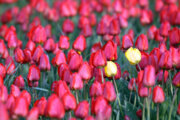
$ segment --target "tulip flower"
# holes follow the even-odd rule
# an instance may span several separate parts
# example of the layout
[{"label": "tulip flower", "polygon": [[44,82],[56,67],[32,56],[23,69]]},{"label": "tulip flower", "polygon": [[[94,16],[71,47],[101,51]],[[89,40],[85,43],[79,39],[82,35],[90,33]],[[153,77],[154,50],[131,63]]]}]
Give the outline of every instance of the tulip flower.
[{"label": "tulip flower", "polygon": [[70,90],[66,83],[67,82],[65,82],[61,80],[59,81],[58,81],[55,87],[55,93],[59,96],[57,97],[62,98],[64,95],[65,94],[70,92]]},{"label": "tulip flower", "polygon": [[105,75],[108,77],[112,77],[116,75],[117,73],[117,67],[115,63],[111,61],[107,61],[107,65],[104,67]]},{"label": "tulip flower", "polygon": [[18,48],[17,47],[14,51],[14,55],[16,62],[21,63],[21,65],[24,61],[25,57],[22,49]]},{"label": "tulip flower", "polygon": [[141,59],[141,55],[140,51],[136,48],[132,48],[132,47],[128,49],[125,53],[126,58],[127,58],[131,65],[135,65],[139,63]]},{"label": "tulip flower", "polygon": [[62,29],[64,33],[72,33],[74,30],[74,24],[72,20],[68,19],[64,20],[64,21],[62,25]]},{"label": "tulip flower", "polygon": [[88,62],[84,62],[79,69],[78,74],[79,72],[79,74],[83,80],[89,80],[92,76],[92,71],[90,65],[89,66]]},{"label": "tulip flower", "polygon": [[162,53],[160,57],[158,62],[159,66],[160,67],[164,69],[171,69],[172,67],[172,57],[169,51],[165,51],[167,52]]},{"label": "tulip flower", "polygon": [[33,107],[38,108],[38,114],[40,115],[44,115],[47,102],[46,98],[44,97],[42,97],[38,100],[36,100]]},{"label": "tulip flower", "polygon": [[169,31],[169,35],[170,45],[176,46],[177,45],[180,43],[180,29],[176,27],[173,28],[173,29]]},{"label": "tulip flower", "polygon": [[94,81],[94,82],[91,86],[89,92],[90,92],[90,96],[93,97],[95,97],[103,95],[103,86],[100,82],[96,81]]},{"label": "tulip flower", "polygon": [[172,84],[177,87],[180,87],[180,72],[179,72],[177,73],[176,73],[172,80]]},{"label": "tulip flower", "polygon": [[64,106],[65,110],[69,111],[70,110],[75,110],[77,103],[76,102],[76,98],[72,95],[74,94],[69,93],[65,93],[67,94],[64,94],[62,98],[62,102]]},{"label": "tulip flower", "polygon": [[27,116],[27,120],[38,120],[39,114],[38,108],[37,107],[33,107],[29,112]]},{"label": "tulip flower", "polygon": [[78,51],[83,52],[86,48],[86,38],[82,35],[81,35],[77,37],[73,43],[73,49],[77,50]]},{"label": "tulip flower", "polygon": [[148,46],[149,48],[148,44],[148,40],[146,35],[142,34],[139,36],[138,36],[135,44],[136,48],[137,48],[142,51],[148,50]]},{"label": "tulip flower", "polygon": [[24,97],[27,101],[28,105],[32,104],[31,103],[31,95],[28,91],[24,90],[23,90],[19,96],[22,97]]},{"label": "tulip flower", "polygon": [[75,116],[82,119],[86,117],[88,115],[89,111],[89,105],[88,101],[81,101],[77,106],[75,110]]},{"label": "tulip flower", "polygon": [[0,92],[1,90],[0,97],[0,102],[5,102],[7,100],[8,96],[8,91],[5,85],[1,85],[3,86],[0,86]]},{"label": "tulip flower", "polygon": [[58,51],[55,56],[52,60],[53,61],[51,61],[54,66],[58,66],[63,63],[66,63],[66,57],[64,53],[65,52],[59,51]]},{"label": "tulip flower", "polygon": [[74,73],[71,75],[70,82],[70,88],[75,90],[79,90],[83,88],[83,82],[81,77],[78,73]]},{"label": "tulip flower", "polygon": [[9,120],[10,116],[9,118],[8,112],[6,106],[2,103],[0,101],[0,112],[1,110],[0,115],[2,120]]},{"label": "tulip flower", "polygon": [[149,65],[145,67],[144,72],[144,73],[143,77],[144,75],[143,80],[143,84],[147,87],[153,87],[151,86],[155,85],[155,68],[151,65]]},{"label": "tulip flower", "polygon": [[103,47],[103,51],[108,61],[109,60],[117,60],[117,56],[118,58],[117,53],[117,45],[111,40],[109,40]]},{"label": "tulip flower", "polygon": [[53,94],[51,94],[51,95],[48,99],[45,112],[46,116],[53,118],[62,119],[63,118],[65,114],[65,110],[63,105],[61,101],[58,97],[57,95]]},{"label": "tulip flower", "polygon": [[133,47],[133,41],[130,35],[124,35],[122,38],[122,49],[126,49],[125,50],[131,47]]},{"label": "tulip flower", "polygon": [[11,88],[10,95],[11,93],[14,97],[18,97],[20,95],[20,91],[19,87],[16,86],[12,84],[11,87]]},{"label": "tulip flower", "polygon": [[104,89],[103,96],[110,102],[114,101],[116,98],[116,93],[114,87],[114,85],[109,81],[107,81],[104,85]]},{"label": "tulip flower", "polygon": [[80,55],[76,52],[74,53],[70,56],[68,60],[69,62],[68,61],[69,69],[73,71],[77,71],[80,67],[83,61],[82,56]]},{"label": "tulip flower", "polygon": [[6,70],[5,66],[1,63],[0,64],[0,76],[3,78],[5,78],[6,74]]},{"label": "tulip flower", "polygon": [[102,50],[97,50],[99,51],[96,51],[93,57],[93,65],[96,67],[102,67],[106,65],[107,63],[105,55]]},{"label": "tulip flower", "polygon": [[13,58],[11,56],[7,57],[7,59],[5,61],[6,73],[9,75],[11,75],[15,73],[15,68],[16,68]]},{"label": "tulip flower", "polygon": [[44,53],[43,53],[40,58],[39,61],[39,68],[40,70],[44,70],[45,72],[45,70],[49,71],[51,69],[51,65],[50,64],[48,55],[47,55]]},{"label": "tulip flower", "polygon": [[33,66],[30,66],[29,71],[27,76],[28,84],[31,88],[32,87],[38,86],[38,82],[40,79],[40,72],[39,68],[35,65],[31,65]]},{"label": "tulip flower", "polygon": [[66,49],[68,49],[70,45],[69,41],[69,37],[65,36],[61,35],[63,36],[60,36],[59,41],[58,45],[59,43],[59,48],[62,49],[68,50]]},{"label": "tulip flower", "polygon": [[30,39],[27,43],[25,48],[29,49],[31,52],[35,52],[34,51],[36,47],[36,44],[31,40]]},{"label": "tulip flower", "polygon": [[155,88],[154,86],[153,93],[152,97],[153,95],[152,99],[154,103],[160,103],[164,102],[165,98],[164,92],[162,88],[158,86],[156,86]]},{"label": "tulip flower", "polygon": [[32,55],[33,62],[34,60],[37,64],[38,63],[40,58],[43,53],[44,52],[42,47],[40,45],[36,47]]},{"label": "tulip flower", "polygon": [[55,48],[55,43],[53,39],[51,38],[47,39],[44,43],[43,48],[48,52],[52,52]]}]

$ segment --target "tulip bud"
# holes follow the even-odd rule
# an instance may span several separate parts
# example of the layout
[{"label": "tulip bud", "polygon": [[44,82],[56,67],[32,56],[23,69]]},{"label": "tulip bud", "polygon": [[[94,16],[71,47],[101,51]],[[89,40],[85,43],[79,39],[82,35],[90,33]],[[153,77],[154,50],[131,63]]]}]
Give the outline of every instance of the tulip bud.
[{"label": "tulip bud", "polygon": [[43,116],[44,115],[47,102],[46,98],[44,97],[42,97],[38,100],[36,100],[33,107],[38,108],[38,112],[40,116],[41,114]]},{"label": "tulip bud", "polygon": [[136,48],[137,48],[142,51],[148,50],[148,40],[146,36],[147,35],[141,34],[142,35],[138,36],[135,44]]},{"label": "tulip bud", "polygon": [[143,84],[148,87],[153,87],[151,86],[155,85],[155,68],[151,65],[149,65],[145,67],[144,71]]},{"label": "tulip bud", "polygon": [[103,96],[110,102],[114,101],[116,98],[116,93],[114,87],[114,85],[109,81],[107,81],[104,85],[104,89]]},{"label": "tulip bud", "polygon": [[72,33],[74,30],[74,24],[72,20],[68,19],[64,20],[64,21],[62,25],[62,28],[63,32],[68,33]]},{"label": "tulip bud", "polygon": [[117,67],[115,63],[111,61],[107,61],[107,65],[104,67],[105,75],[108,77],[112,77],[116,75],[117,73]]},{"label": "tulip bud", "polygon": [[0,101],[0,109],[1,113],[0,111],[1,120],[9,120],[9,117],[8,112],[6,106],[2,103]]},{"label": "tulip bud", "polygon": [[40,58],[38,67],[39,67],[40,70],[45,70],[49,71],[51,69],[51,65],[50,64],[48,55],[47,55],[44,53],[43,53]]},{"label": "tulip bud", "polygon": [[90,89],[89,93],[90,91],[90,96],[93,97],[94,97],[98,96],[103,95],[103,86],[100,82],[96,81],[93,81],[95,82],[91,85]]},{"label": "tulip bud", "polygon": [[37,107],[33,107],[29,112],[26,119],[29,120],[38,120],[39,114],[38,108]]},{"label": "tulip bud", "polygon": [[81,35],[77,37],[73,43],[73,49],[77,50],[78,51],[83,52],[86,48],[86,38],[82,35]]},{"label": "tulip bud", "polygon": [[109,40],[103,47],[103,51],[108,61],[109,60],[117,60],[117,45],[111,40]]},{"label": "tulip bud", "polygon": [[132,47],[128,49],[125,53],[126,58],[127,58],[131,65],[135,65],[139,63],[141,59],[141,55],[140,51],[136,48],[132,48]]},{"label": "tulip bud", "polygon": [[74,73],[71,75],[70,82],[70,88],[75,90],[79,90],[83,88],[83,82],[81,77],[78,73]]},{"label": "tulip bud", "polygon": [[177,73],[176,73],[172,80],[172,84],[177,87],[180,87],[180,72],[179,72]]},{"label": "tulip bud", "polygon": [[74,94],[69,93],[65,93],[67,94],[64,94],[62,98],[62,102],[64,106],[65,110],[69,111],[70,110],[75,110],[77,104],[76,103],[76,98],[72,95]]},{"label": "tulip bud", "polygon": [[51,38],[47,39],[44,43],[43,48],[48,52],[52,52],[55,48],[55,43],[53,39]]},{"label": "tulip bud", "polygon": [[51,95],[48,99],[45,112],[46,116],[53,118],[62,119],[64,117],[65,113],[64,107],[62,103],[58,97],[57,95],[53,94],[51,94]]},{"label": "tulip bud", "polygon": [[31,88],[32,87],[38,86],[38,82],[40,79],[40,71],[38,67],[34,65],[32,65],[31,67],[30,65],[29,71],[27,76],[28,84]]},{"label": "tulip bud", "polygon": [[70,93],[69,87],[67,86],[66,82],[65,82],[61,80],[60,81],[59,80],[55,86],[55,92],[58,96],[60,99],[67,93]]},{"label": "tulip bud", "polygon": [[1,63],[0,64],[0,76],[3,78],[5,78],[6,74],[6,70],[5,66]]},{"label": "tulip bud", "polygon": [[62,49],[68,50],[66,49],[68,49],[70,45],[69,41],[69,37],[67,36],[62,36],[64,35],[60,36],[59,41],[58,45],[59,43],[59,48]]},{"label": "tulip bud", "polygon": [[75,110],[75,116],[82,119],[86,117],[88,115],[89,111],[89,105],[88,101],[81,101],[77,106]]},{"label": "tulip bud", "polygon": [[66,57],[64,53],[65,52],[59,51],[58,51],[55,56],[52,60],[53,61],[51,61],[54,66],[58,66],[63,63],[66,63]]},{"label": "tulip bud", "polygon": [[102,67],[106,65],[107,63],[105,55],[102,50],[97,50],[99,51],[96,51],[93,57],[93,65],[96,67]]},{"label": "tulip bud", "polygon": [[79,69],[78,74],[79,72],[79,74],[83,80],[89,80],[92,76],[92,71],[90,65],[89,66],[88,62],[84,62]]},{"label": "tulip bud", "polygon": [[153,95],[152,99],[154,103],[160,103],[164,102],[165,98],[164,92],[162,88],[158,86],[157,86],[153,89],[153,93],[152,97]]},{"label": "tulip bud", "polygon": [[131,37],[132,36],[126,35],[125,34],[122,38],[122,49],[124,50],[125,48],[125,50],[131,47],[133,47],[133,41]]}]

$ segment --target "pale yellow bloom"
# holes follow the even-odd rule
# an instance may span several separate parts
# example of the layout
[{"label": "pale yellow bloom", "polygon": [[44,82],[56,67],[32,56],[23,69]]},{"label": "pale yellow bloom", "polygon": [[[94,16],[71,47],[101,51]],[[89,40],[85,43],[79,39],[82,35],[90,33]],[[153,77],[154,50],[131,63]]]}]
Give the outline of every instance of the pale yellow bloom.
[{"label": "pale yellow bloom", "polygon": [[117,67],[115,63],[111,61],[107,61],[107,65],[104,67],[105,75],[108,77],[112,77],[116,75],[117,73]]},{"label": "pale yellow bloom", "polygon": [[135,65],[139,63],[141,59],[141,52],[136,48],[132,48],[132,47],[128,49],[125,53],[126,58],[127,58],[131,65]]}]

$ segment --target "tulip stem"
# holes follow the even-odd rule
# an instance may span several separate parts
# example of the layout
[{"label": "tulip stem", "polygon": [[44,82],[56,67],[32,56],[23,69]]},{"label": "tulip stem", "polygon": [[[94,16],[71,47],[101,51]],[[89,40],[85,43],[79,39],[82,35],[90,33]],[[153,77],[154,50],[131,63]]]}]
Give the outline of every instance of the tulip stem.
[{"label": "tulip stem", "polygon": [[136,106],[136,93],[135,95],[133,108]]},{"label": "tulip stem", "polygon": [[159,104],[157,104],[157,120],[159,120]]},{"label": "tulip stem", "polygon": [[149,101],[150,103],[149,98],[148,96],[146,99],[147,111],[147,120],[150,120],[150,106]]},{"label": "tulip stem", "polygon": [[79,102],[78,95],[78,91],[76,89],[75,93],[76,95],[77,105]]},{"label": "tulip stem", "polygon": [[104,83],[104,79],[103,72],[103,68],[101,68],[101,75],[102,83]]},{"label": "tulip stem", "polygon": [[145,120],[145,103],[146,99],[144,99],[143,105],[143,109],[142,120]]},{"label": "tulip stem", "polygon": [[137,64],[138,67],[141,72],[141,68],[139,64]]},{"label": "tulip stem", "polygon": [[120,112],[122,112],[121,104],[118,94],[119,96],[119,94],[115,80],[114,76],[113,79],[113,80],[116,91],[118,103],[120,108]]},{"label": "tulip stem", "polygon": [[178,88],[176,88],[175,91],[173,98],[173,101],[172,101],[170,109],[169,116],[168,120],[171,120],[171,116],[174,104],[175,98],[176,100]]},{"label": "tulip stem", "polygon": [[130,92],[129,102],[130,102],[132,94],[132,89]]}]

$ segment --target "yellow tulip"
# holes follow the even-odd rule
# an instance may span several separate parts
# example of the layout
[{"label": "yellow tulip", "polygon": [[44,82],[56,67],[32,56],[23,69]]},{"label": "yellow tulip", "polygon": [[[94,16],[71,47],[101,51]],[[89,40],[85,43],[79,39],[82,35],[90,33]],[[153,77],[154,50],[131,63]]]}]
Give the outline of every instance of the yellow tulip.
[{"label": "yellow tulip", "polygon": [[125,53],[126,58],[127,58],[131,65],[135,65],[139,63],[141,59],[141,52],[136,48],[132,48],[132,47],[128,49]]},{"label": "yellow tulip", "polygon": [[116,75],[117,73],[117,67],[115,63],[111,61],[107,61],[107,65],[104,67],[105,75],[108,77],[112,77]]}]

